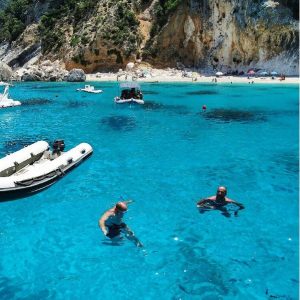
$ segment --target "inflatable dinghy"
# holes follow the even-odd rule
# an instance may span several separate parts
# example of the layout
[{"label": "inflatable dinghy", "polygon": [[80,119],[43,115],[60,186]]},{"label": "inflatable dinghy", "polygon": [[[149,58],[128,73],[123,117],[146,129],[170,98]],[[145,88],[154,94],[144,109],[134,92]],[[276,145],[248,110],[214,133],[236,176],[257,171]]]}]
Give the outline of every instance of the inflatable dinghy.
[{"label": "inflatable dinghy", "polygon": [[68,151],[64,152],[65,145],[63,140],[56,140],[53,145],[53,151],[51,151],[48,143],[44,141],[39,141],[3,158],[0,161],[0,201],[2,201],[24,197],[42,190],[50,186],[62,177],[69,171],[91,155],[93,151],[92,147],[86,143],[82,143]]}]

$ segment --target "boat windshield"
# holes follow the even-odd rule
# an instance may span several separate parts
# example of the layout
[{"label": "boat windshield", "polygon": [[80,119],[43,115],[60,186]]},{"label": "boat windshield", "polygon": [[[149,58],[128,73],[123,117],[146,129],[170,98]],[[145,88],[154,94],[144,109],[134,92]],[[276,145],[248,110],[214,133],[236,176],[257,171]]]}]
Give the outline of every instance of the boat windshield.
[{"label": "boat windshield", "polygon": [[120,88],[129,88],[129,89],[133,88],[141,90],[140,89],[140,85],[138,83],[134,82],[124,82],[126,83],[121,83],[120,86]]}]

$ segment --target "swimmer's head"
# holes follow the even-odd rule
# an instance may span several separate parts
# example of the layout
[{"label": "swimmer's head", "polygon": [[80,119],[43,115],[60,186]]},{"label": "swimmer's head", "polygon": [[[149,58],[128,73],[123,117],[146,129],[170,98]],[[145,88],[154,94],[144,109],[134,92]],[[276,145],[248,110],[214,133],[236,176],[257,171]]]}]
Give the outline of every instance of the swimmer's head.
[{"label": "swimmer's head", "polygon": [[126,212],[128,208],[127,207],[126,203],[124,202],[118,202],[116,205],[116,211],[118,212],[122,212],[122,213]]},{"label": "swimmer's head", "polygon": [[219,186],[217,190],[217,196],[225,197],[227,193],[227,188],[223,186]]}]

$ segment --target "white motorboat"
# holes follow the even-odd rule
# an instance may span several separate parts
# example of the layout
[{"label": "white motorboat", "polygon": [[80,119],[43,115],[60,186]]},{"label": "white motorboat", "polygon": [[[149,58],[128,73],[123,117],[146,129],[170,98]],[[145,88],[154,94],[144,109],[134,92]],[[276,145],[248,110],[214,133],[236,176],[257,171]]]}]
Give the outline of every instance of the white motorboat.
[{"label": "white motorboat", "polygon": [[0,82],[2,83],[0,85],[4,85],[5,86],[4,91],[2,94],[0,92],[0,108],[3,108],[17,106],[21,105],[21,103],[20,101],[16,101],[9,98],[9,84]]},{"label": "white motorboat", "polygon": [[63,140],[56,140],[53,144],[53,151],[51,151],[48,143],[44,141],[39,141],[5,157],[0,160],[0,201],[4,201],[19,198],[25,197],[40,191],[50,186],[62,177],[69,171],[91,155],[93,151],[92,147],[86,143],[82,143],[68,151],[64,152],[65,145]]},{"label": "white motorboat", "polygon": [[141,89],[138,83],[134,82],[124,82],[126,83],[121,83],[119,87],[121,91],[121,95],[114,98],[114,102],[119,104],[130,103],[144,104],[143,95],[141,91]]},{"label": "white motorboat", "polygon": [[78,88],[77,91],[81,91],[91,93],[97,93],[95,94],[101,93],[104,91],[99,89],[100,90],[97,90],[93,87],[95,86],[89,85],[85,85],[85,87],[83,88]]}]

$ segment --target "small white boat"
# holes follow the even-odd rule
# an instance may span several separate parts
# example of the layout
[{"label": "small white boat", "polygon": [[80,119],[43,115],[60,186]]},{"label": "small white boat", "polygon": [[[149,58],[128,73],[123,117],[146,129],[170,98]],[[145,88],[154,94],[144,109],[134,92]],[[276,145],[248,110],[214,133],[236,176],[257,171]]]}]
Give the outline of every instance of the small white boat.
[{"label": "small white boat", "polygon": [[3,108],[17,106],[21,105],[21,103],[20,101],[16,101],[9,98],[9,84],[0,82],[2,83],[0,85],[4,85],[5,86],[3,94],[0,93],[0,108]]},{"label": "small white boat", "polygon": [[114,98],[114,102],[119,104],[130,103],[144,104],[143,95],[140,88],[139,84],[135,82],[127,82],[125,83],[121,83],[120,85],[121,95]]},{"label": "small white boat", "polygon": [[89,85],[85,85],[85,87],[83,88],[78,88],[77,91],[82,91],[90,93],[97,93],[95,94],[101,93],[104,91],[99,89],[100,90],[97,90],[93,87],[95,86]]},{"label": "small white boat", "polygon": [[86,143],[82,143],[68,151],[64,152],[65,145],[63,140],[56,140],[53,145],[53,151],[51,151],[48,143],[44,141],[39,141],[3,158],[0,161],[0,201],[4,201],[19,198],[25,197],[40,191],[52,185],[69,171],[91,155],[93,151],[92,147]]}]

